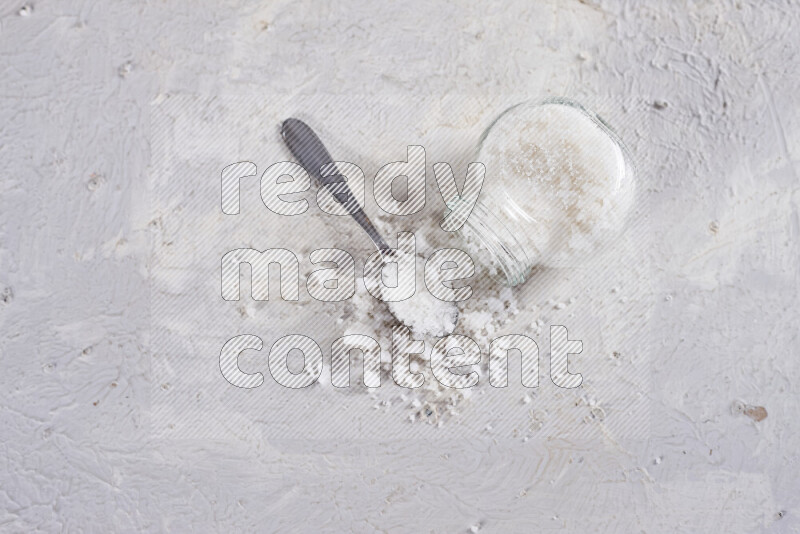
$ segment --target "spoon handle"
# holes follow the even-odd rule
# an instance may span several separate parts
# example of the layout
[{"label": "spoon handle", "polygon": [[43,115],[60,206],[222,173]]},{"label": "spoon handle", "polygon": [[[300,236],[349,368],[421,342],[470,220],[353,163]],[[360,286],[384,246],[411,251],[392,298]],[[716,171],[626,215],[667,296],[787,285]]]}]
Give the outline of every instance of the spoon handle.
[{"label": "spoon handle", "polygon": [[281,133],[282,137],[288,148],[304,169],[311,174],[321,186],[328,186],[332,184],[340,184],[331,188],[335,199],[343,206],[365,231],[381,253],[390,250],[389,246],[381,236],[358,203],[349,187],[340,174],[334,173],[323,176],[321,170],[323,166],[330,164],[334,161],[321,141],[312,129],[300,119],[290,118],[282,122]]}]

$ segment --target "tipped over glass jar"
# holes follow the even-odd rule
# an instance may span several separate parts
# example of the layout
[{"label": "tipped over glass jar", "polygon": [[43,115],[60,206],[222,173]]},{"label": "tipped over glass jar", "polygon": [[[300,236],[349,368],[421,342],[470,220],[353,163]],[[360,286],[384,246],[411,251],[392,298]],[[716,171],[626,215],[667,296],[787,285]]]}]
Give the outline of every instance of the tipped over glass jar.
[{"label": "tipped over glass jar", "polygon": [[622,229],[634,199],[634,170],[629,153],[619,138],[603,120],[574,101],[560,98],[519,104],[504,111],[484,132],[480,141],[477,161],[485,164],[486,172],[483,187],[472,213],[459,233],[467,252],[488,270],[489,275],[510,286],[524,282],[534,266],[566,267],[578,265],[586,256],[597,252],[599,247],[612,245]]}]

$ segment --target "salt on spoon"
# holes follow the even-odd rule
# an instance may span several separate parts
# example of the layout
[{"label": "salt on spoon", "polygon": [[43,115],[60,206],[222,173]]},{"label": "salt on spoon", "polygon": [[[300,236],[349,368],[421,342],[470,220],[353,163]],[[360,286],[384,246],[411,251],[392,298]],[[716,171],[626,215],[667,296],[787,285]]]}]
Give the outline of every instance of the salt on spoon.
[{"label": "salt on spoon", "polygon": [[[391,248],[382,237],[357,202],[352,192],[339,175],[335,173],[323,176],[320,171],[324,166],[334,163],[333,159],[314,131],[300,119],[290,118],[282,122],[281,135],[288,148],[299,162],[317,181],[322,186],[336,184],[336,194],[332,195],[361,226],[373,242],[384,259],[389,259]],[[458,320],[458,310],[454,303],[439,300],[429,293],[422,291],[403,301],[389,301],[387,304],[392,315],[409,328],[415,336],[445,337],[453,332]],[[417,287],[425,287],[423,283],[417,280]]]}]

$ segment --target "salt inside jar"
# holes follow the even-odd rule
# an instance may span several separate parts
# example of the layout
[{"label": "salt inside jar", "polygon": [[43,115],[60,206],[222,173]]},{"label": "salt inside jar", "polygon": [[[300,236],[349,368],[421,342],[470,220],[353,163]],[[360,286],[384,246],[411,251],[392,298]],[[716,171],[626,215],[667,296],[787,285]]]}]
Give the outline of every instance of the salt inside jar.
[{"label": "salt inside jar", "polygon": [[575,102],[564,99],[551,99],[536,103],[525,102],[506,110],[485,131],[480,143],[478,161],[485,165],[486,175],[482,191],[472,213],[460,233],[468,252],[489,270],[489,274],[512,286],[524,282],[534,265],[561,267],[578,265],[601,246],[609,246],[620,233],[634,200],[634,173],[628,152],[616,134],[598,117]]}]

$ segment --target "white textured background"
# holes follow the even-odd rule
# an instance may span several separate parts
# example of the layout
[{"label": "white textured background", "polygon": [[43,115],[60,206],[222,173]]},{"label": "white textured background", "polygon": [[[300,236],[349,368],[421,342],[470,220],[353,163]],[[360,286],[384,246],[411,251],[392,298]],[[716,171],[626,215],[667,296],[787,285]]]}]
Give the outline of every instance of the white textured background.
[{"label": "white textured background", "polygon": [[[571,532],[800,532],[800,366],[797,347],[800,265],[797,162],[800,157],[798,28],[800,7],[794,2],[503,2],[410,2],[391,6],[354,0],[327,7],[318,2],[88,2],[43,0],[20,12],[21,3],[6,0],[0,7],[0,192],[0,531],[179,531],[532,532],[562,529]],[[647,127],[621,132],[634,150],[651,164],[645,189],[652,211],[652,298],[656,303],[649,403],[652,420],[648,438],[623,443],[610,438],[589,447],[557,439],[499,440],[483,433],[444,448],[440,442],[308,444],[263,440],[181,442],[153,437],[148,426],[150,397],[148,224],[151,216],[145,193],[151,154],[150,104],[179,93],[209,95],[337,93],[434,99],[460,93],[487,99],[565,94],[616,103],[612,112],[624,116],[626,100],[649,103]],[[743,405],[764,407],[769,416],[757,422],[738,409]]]}]

